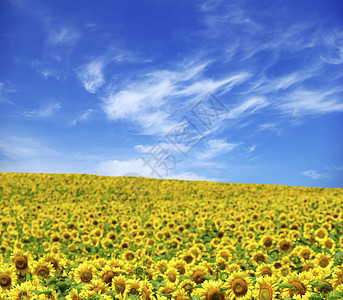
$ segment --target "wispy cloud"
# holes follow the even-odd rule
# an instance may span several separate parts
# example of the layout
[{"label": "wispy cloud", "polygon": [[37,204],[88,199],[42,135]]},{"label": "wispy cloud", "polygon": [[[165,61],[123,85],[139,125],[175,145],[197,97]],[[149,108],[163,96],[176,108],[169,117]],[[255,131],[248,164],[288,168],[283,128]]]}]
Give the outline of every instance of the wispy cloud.
[{"label": "wispy cloud", "polygon": [[10,82],[0,82],[0,104],[1,102],[8,103],[14,105],[14,104],[10,99],[8,94],[11,93],[15,92],[15,90]]},{"label": "wispy cloud", "polygon": [[42,144],[41,142],[34,138],[26,138],[15,136],[10,137],[4,137],[0,138],[0,153],[8,158],[16,160],[21,159],[28,159],[37,157],[52,156],[58,153],[54,150],[49,148]]},{"label": "wispy cloud", "polygon": [[316,171],[311,169],[312,170],[307,170],[303,172],[301,172],[302,175],[310,177],[310,178],[315,180],[320,179],[324,179],[329,177],[329,175],[325,173],[320,173]]},{"label": "wispy cloud", "polygon": [[88,62],[81,66],[77,70],[77,74],[84,88],[90,93],[95,93],[106,83],[105,78],[104,71],[106,67],[112,63],[132,62],[136,60],[136,58],[130,51],[122,50],[115,48],[110,48],[105,54],[92,59]]},{"label": "wispy cloud", "polygon": [[[143,164],[141,159],[131,159],[129,160],[109,160],[100,162],[95,169],[97,174],[105,175],[110,176],[133,176],[153,178],[160,178],[160,177],[152,173],[151,169]],[[209,178],[190,172],[186,171],[182,171],[178,173],[174,172],[167,175],[162,179],[176,179],[183,180],[206,181],[216,181],[216,178]]]},{"label": "wispy cloud", "polygon": [[85,89],[90,93],[95,93],[105,82],[104,73],[103,75],[103,70],[105,66],[105,61],[101,59],[97,59],[83,66],[78,72],[79,79],[80,79]]},{"label": "wispy cloud", "polygon": [[74,126],[81,121],[85,121],[85,120],[89,119],[89,118],[94,111],[93,109],[88,109],[87,111],[75,119],[69,124],[72,126]]},{"label": "wispy cloud", "polygon": [[330,64],[338,65],[343,63],[343,31],[341,30],[336,30],[329,33],[324,40],[325,46],[325,50],[323,50],[320,56],[323,61]]},{"label": "wispy cloud", "polygon": [[339,95],[339,91],[335,88],[327,90],[321,91],[310,90],[304,89],[297,89],[286,94],[282,101],[279,105],[280,109],[290,113],[294,115],[294,116],[308,114],[320,114],[325,113],[338,112],[343,111],[343,103],[341,98]]},{"label": "wispy cloud", "polygon": [[79,40],[80,36],[80,32],[71,26],[65,25],[61,26],[55,27],[54,28],[50,30],[48,38],[48,43],[53,46],[59,46],[57,45],[66,46],[73,46]]},{"label": "wispy cloud", "polygon": [[47,105],[38,110],[26,111],[22,112],[23,115],[28,117],[35,118],[48,118],[52,116],[58,111],[61,109],[61,104],[59,103],[54,103]]},{"label": "wispy cloud", "polygon": [[225,154],[232,151],[238,146],[241,144],[239,143],[228,143],[223,139],[213,139],[206,142],[206,149],[205,149],[196,155],[197,159],[202,160],[208,160],[213,158],[218,155]]},{"label": "wispy cloud", "polygon": [[180,111],[180,102],[185,109],[190,108],[209,92],[221,94],[228,91],[238,84],[246,80],[250,76],[245,72],[236,74],[215,80],[204,79],[203,74],[208,62],[189,65],[183,65],[175,70],[158,70],[145,74],[138,79],[127,83],[120,89],[109,90],[108,96],[103,98],[103,109],[107,116],[112,120],[126,120],[133,121],[142,128],[142,132],[146,134],[165,134],[176,123],[168,118],[177,111]]}]

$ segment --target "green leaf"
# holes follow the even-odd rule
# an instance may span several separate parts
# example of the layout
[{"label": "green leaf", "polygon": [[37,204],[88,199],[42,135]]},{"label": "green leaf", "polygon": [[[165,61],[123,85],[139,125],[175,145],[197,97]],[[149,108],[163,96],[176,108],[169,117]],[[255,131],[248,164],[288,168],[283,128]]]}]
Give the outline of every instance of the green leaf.
[{"label": "green leaf", "polygon": [[217,277],[213,275],[206,275],[204,276],[198,277],[201,279],[209,280],[214,279]]},{"label": "green leaf", "polygon": [[334,255],[335,260],[338,260],[343,257],[343,251],[339,251],[335,253],[337,254]]},{"label": "green leaf", "polygon": [[343,293],[339,291],[335,290],[336,291],[332,291],[330,294],[329,293],[328,300],[343,299]]},{"label": "green leaf", "polygon": [[109,295],[114,294],[117,292],[114,290],[110,291],[108,291],[103,294]]},{"label": "green leaf", "polygon": [[294,287],[291,285],[282,283],[277,285],[279,286],[277,287],[282,288],[288,288],[293,290],[297,290],[298,289]]}]

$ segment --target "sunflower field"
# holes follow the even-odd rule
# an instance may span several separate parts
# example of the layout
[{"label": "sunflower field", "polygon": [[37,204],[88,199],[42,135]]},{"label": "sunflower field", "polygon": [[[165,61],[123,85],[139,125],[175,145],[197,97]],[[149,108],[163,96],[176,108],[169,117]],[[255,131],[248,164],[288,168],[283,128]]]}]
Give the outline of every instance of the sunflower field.
[{"label": "sunflower field", "polygon": [[222,183],[174,180],[161,180],[138,177],[105,177],[92,175],[0,173],[0,299],[20,300],[47,299],[65,299],[69,300],[90,299],[234,299],[244,300],[257,299],[263,300],[276,299],[343,299],[343,189],[296,187],[273,185]]}]

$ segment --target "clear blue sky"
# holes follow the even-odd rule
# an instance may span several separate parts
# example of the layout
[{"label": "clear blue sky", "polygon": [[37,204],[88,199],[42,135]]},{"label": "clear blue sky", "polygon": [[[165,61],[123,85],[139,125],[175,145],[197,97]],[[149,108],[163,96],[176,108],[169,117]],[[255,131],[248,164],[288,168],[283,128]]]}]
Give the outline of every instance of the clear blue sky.
[{"label": "clear blue sky", "polygon": [[226,182],[259,183],[328,187],[343,187],[343,1],[214,1],[128,0],[108,1],[62,0],[56,1],[2,0],[0,7],[0,172],[17,172],[82,173],[117,176],[134,174],[138,176]]}]

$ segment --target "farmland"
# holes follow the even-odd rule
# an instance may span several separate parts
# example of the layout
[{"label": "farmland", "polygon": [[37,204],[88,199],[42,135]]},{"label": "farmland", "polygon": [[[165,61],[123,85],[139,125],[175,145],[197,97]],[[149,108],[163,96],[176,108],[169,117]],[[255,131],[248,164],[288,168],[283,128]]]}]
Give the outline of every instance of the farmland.
[{"label": "farmland", "polygon": [[92,175],[0,173],[1,208],[0,267],[0,299],[205,299],[343,299],[343,189],[336,189],[229,183],[220,183],[197,181],[161,180],[138,177],[105,177]]}]

